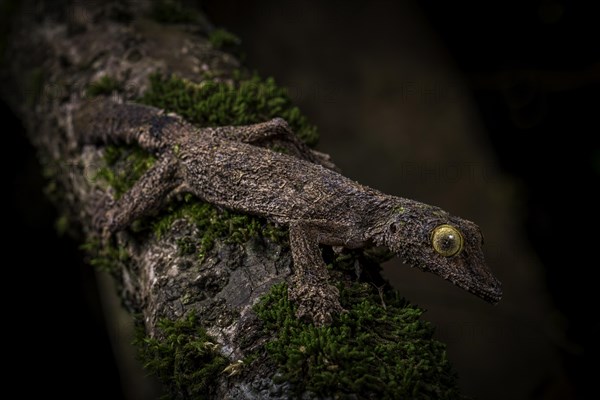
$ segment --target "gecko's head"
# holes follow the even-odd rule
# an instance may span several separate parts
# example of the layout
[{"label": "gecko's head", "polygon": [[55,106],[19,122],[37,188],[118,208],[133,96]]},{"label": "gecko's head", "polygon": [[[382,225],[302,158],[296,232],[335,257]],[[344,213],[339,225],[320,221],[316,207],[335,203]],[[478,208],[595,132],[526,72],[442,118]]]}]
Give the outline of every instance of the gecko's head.
[{"label": "gecko's head", "polygon": [[500,282],[495,278],[485,263],[482,248],[483,238],[478,226],[472,222],[453,216],[438,208],[415,202],[410,202],[393,210],[385,229],[384,240],[385,244],[411,266],[420,268],[425,271],[434,273],[493,304],[497,303],[501,299],[502,293]]}]

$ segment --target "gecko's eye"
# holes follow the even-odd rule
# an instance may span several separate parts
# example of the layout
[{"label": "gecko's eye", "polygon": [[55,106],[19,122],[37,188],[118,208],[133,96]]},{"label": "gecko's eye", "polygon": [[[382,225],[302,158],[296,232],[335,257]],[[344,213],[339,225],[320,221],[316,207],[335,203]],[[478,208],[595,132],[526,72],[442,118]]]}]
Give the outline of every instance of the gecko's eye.
[{"label": "gecko's eye", "polygon": [[439,226],[434,229],[431,235],[431,239],[432,245],[436,252],[445,257],[450,257],[459,254],[463,247],[463,238],[459,230],[452,226],[445,224]]}]

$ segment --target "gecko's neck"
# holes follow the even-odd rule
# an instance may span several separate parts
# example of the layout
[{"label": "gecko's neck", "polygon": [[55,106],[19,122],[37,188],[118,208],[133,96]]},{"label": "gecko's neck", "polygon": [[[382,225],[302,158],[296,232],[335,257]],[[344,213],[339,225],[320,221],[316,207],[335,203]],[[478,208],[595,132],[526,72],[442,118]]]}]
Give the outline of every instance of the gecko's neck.
[{"label": "gecko's neck", "polygon": [[404,198],[386,195],[376,195],[369,203],[369,208],[364,211],[365,218],[364,223],[367,228],[365,235],[365,241],[370,242],[378,246],[384,246],[395,252],[399,251],[403,248],[414,233],[408,227],[414,225],[414,221],[428,214],[428,209],[442,210],[420,202]]},{"label": "gecko's neck", "polygon": [[412,206],[411,201],[403,198],[381,194],[373,197],[364,213],[365,219],[364,223],[367,228],[365,232],[365,240],[371,242],[378,246],[390,246],[386,239],[389,235],[390,225],[394,219],[395,214],[399,213],[408,207]]}]

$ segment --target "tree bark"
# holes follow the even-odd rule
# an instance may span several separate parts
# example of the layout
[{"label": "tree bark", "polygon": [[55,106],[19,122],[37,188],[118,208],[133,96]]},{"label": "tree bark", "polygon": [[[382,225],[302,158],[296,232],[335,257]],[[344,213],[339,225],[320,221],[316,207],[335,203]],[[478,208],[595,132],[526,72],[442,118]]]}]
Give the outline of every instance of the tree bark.
[{"label": "tree bark", "polygon": [[[3,95],[24,123],[53,187],[50,193],[67,221],[69,231],[84,238],[95,263],[110,270],[117,283],[119,295],[126,309],[134,315],[142,332],[138,340],[146,365],[160,376],[174,398],[195,398],[199,397],[236,399],[261,398],[318,397],[313,386],[304,387],[280,379],[282,361],[270,356],[264,345],[272,341],[279,328],[270,330],[254,309],[263,295],[271,292],[273,285],[286,282],[292,272],[291,257],[285,241],[261,235],[250,235],[242,241],[217,236],[201,258],[196,251],[182,251],[182,243],[199,236],[200,227],[188,218],[173,218],[160,236],[147,229],[133,229],[117,234],[113,245],[103,246],[91,222],[96,210],[116,195],[116,189],[99,179],[99,170],[106,167],[106,150],[97,146],[79,146],[72,124],[73,110],[96,89],[121,101],[136,101],[148,93],[152,75],[176,76],[184,82],[231,81],[242,66],[234,56],[217,48],[222,42],[209,38],[214,29],[200,12],[189,14],[176,7],[168,15],[166,7],[173,2],[134,2],[135,8],[108,2],[65,2],[62,7],[32,1],[22,3],[14,16],[10,44],[4,50]],[[453,381],[443,384],[444,399],[457,396]],[[161,23],[146,17],[160,11],[159,19],[175,21],[179,23]],[[444,375],[452,376],[444,359],[438,366]],[[370,398],[374,392],[353,393],[351,398]],[[367,282],[381,282],[376,267]],[[429,347],[433,342],[428,330],[421,334]],[[334,365],[330,370],[354,367]],[[422,386],[420,394],[431,390]],[[387,308],[382,294],[382,309]],[[173,376],[164,375],[170,369]],[[305,351],[301,345],[298,355]],[[330,390],[326,395],[335,396]]]}]

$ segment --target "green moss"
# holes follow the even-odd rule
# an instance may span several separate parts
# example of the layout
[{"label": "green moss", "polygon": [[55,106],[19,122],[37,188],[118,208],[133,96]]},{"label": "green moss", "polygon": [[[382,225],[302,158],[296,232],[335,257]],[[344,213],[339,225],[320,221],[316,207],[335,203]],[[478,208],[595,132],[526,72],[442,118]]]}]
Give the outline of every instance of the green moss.
[{"label": "green moss", "polygon": [[295,319],[295,306],[287,299],[287,288],[285,284],[274,286],[255,308],[267,332],[276,337],[265,346],[268,353],[279,366],[283,379],[295,384],[298,392],[311,391],[319,395],[340,398],[355,394],[362,398],[393,399],[405,398],[416,399],[460,399],[455,376],[446,357],[445,346],[432,338],[433,328],[420,318],[423,311],[409,304],[393,290],[380,291],[366,283],[355,283],[341,289],[341,303],[348,312],[339,315],[330,327],[317,327]]},{"label": "green moss", "polygon": [[189,23],[197,21],[198,16],[197,11],[184,7],[180,0],[152,0],[151,17],[156,21],[162,23]]},{"label": "green moss", "polygon": [[207,203],[200,202],[190,195],[186,195],[183,201],[169,205],[153,225],[154,231],[159,238],[169,231],[172,225],[176,220],[185,219],[197,225],[200,235],[196,238],[186,238],[179,243],[179,253],[188,255],[191,248],[197,249],[197,253],[201,259],[213,247],[215,240],[219,239],[227,243],[245,243],[250,239],[260,236],[267,237],[274,241],[283,242],[287,239],[287,233],[276,228],[265,220],[257,217],[219,209]]},{"label": "green moss", "polygon": [[90,239],[80,247],[81,249],[86,251],[90,257],[88,262],[99,270],[104,272],[115,273],[119,271],[129,260],[130,258],[129,254],[124,246],[115,246],[109,243],[103,244],[97,239]]},{"label": "green moss", "polygon": [[104,159],[106,163],[106,167],[101,168],[97,173],[95,179],[103,181],[113,188],[115,192],[116,198],[118,198],[133,186],[138,179],[142,176],[145,171],[153,165],[155,158],[137,146],[121,146],[111,145],[106,147],[104,155]]},{"label": "green moss", "polygon": [[65,214],[61,214],[56,220],[54,225],[57,233],[61,237],[65,235],[69,229],[70,223],[68,216]]},{"label": "green moss", "polygon": [[144,95],[140,101],[145,104],[152,105],[180,115],[192,123],[200,127],[230,125],[243,125],[266,121],[275,117],[284,118],[301,140],[313,147],[318,142],[318,136],[315,126],[310,124],[307,119],[291,101],[285,89],[277,86],[272,78],[262,79],[255,75],[250,77],[243,77],[241,73],[237,73],[233,83],[206,81],[199,84],[184,80],[175,76],[167,77],[156,75],[151,76],[151,87]]},{"label": "green moss", "polygon": [[176,242],[178,249],[178,254],[184,256],[193,254],[197,252],[197,241],[190,237],[183,237],[179,239],[178,238]]},{"label": "green moss", "polygon": [[150,337],[145,334],[142,328],[138,329],[137,337],[134,343],[138,346],[140,357],[146,369],[156,375],[168,391],[170,399],[192,399],[203,398],[210,394],[210,389],[217,377],[227,367],[227,359],[218,352],[213,340],[199,324],[194,313],[190,313],[188,316],[176,321],[165,319],[159,321],[155,337]]},{"label": "green moss", "polygon": [[123,90],[121,82],[109,76],[104,76],[96,81],[91,83],[87,89],[86,94],[89,97],[93,97],[103,95],[110,95],[114,92],[119,92]]},{"label": "green moss", "polygon": [[211,32],[209,36],[209,40],[213,47],[217,49],[225,49],[229,50],[231,49],[235,49],[241,44],[241,40],[237,36],[230,32],[224,29],[216,29]]}]

